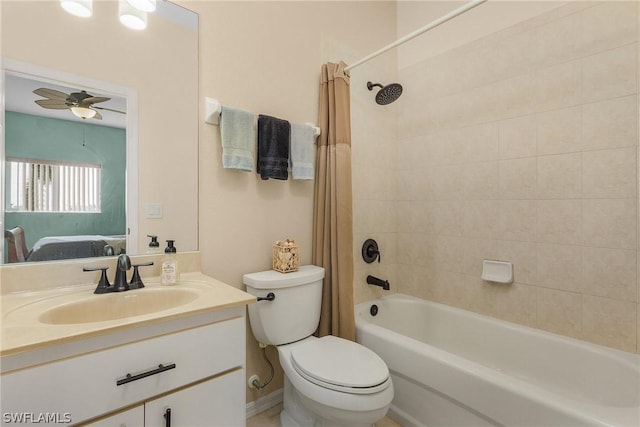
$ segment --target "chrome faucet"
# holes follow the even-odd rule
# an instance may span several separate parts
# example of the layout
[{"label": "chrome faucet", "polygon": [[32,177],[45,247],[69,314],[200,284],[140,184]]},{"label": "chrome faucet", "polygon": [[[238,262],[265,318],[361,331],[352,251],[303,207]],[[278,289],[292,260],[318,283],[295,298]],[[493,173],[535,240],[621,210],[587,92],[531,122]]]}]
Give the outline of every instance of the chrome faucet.
[{"label": "chrome faucet", "polygon": [[131,267],[131,262],[129,256],[125,254],[120,254],[117,260],[116,268],[116,272],[113,287],[113,292],[120,292],[129,290],[129,285],[127,282],[126,273]]}]

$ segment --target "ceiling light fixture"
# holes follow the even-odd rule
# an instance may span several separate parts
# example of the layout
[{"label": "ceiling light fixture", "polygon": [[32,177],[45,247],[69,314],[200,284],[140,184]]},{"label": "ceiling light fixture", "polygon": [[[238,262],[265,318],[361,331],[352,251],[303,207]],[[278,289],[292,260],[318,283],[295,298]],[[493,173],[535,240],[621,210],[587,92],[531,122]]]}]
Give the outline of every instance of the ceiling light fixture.
[{"label": "ceiling light fixture", "polygon": [[133,7],[139,10],[146,12],[154,12],[156,8],[156,0],[127,0],[128,3]]},{"label": "ceiling light fixture", "polygon": [[90,108],[86,107],[74,106],[76,107],[70,107],[70,109],[74,115],[75,115],[80,118],[85,119],[92,118],[96,115],[96,111]]},{"label": "ceiling light fixture", "polygon": [[90,17],[92,14],[92,0],[60,0],[60,3],[63,9],[69,13],[81,17]]},{"label": "ceiling light fixture", "polygon": [[146,28],[147,24],[147,13],[138,9],[134,7],[126,0],[119,0],[119,18],[121,23],[127,27],[131,29],[138,30],[142,30]]}]

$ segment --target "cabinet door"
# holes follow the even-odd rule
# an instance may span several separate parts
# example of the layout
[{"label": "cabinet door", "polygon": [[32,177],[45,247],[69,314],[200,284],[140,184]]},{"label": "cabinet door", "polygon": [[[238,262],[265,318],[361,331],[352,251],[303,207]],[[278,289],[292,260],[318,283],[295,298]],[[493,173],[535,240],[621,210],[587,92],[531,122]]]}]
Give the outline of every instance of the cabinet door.
[{"label": "cabinet door", "polygon": [[228,427],[245,426],[246,416],[244,381],[245,376],[244,369],[239,369],[229,373],[186,388],[145,403],[145,427]]},{"label": "cabinet door", "polygon": [[89,424],[83,424],[83,427],[140,427],[144,425],[144,407],[142,404],[131,409],[117,413]]}]

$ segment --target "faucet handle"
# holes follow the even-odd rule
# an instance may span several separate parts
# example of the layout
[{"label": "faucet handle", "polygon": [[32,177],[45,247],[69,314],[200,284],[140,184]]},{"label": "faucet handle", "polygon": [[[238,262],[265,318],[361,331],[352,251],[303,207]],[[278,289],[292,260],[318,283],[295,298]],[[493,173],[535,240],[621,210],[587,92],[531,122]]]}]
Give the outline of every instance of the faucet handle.
[{"label": "faucet handle", "polygon": [[155,265],[152,261],[147,263],[133,265],[131,266],[135,269],[134,270],[129,286],[130,289],[135,289],[142,288],[145,286],[144,285],[141,278],[139,274],[138,267],[149,266]]},{"label": "faucet handle", "polygon": [[82,271],[86,272],[101,271],[101,276],[98,284],[94,292],[96,294],[108,293],[114,291],[110,284],[107,276],[106,271],[110,267],[106,267],[88,268],[84,267]]}]

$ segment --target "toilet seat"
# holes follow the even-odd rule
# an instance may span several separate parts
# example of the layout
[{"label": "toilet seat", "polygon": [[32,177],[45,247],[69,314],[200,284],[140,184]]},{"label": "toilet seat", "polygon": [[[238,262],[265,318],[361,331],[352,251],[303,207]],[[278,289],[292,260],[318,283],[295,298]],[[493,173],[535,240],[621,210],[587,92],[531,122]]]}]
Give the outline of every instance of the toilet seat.
[{"label": "toilet seat", "polygon": [[387,388],[390,383],[389,371],[383,360],[371,350],[361,345],[351,341],[333,336],[326,336],[321,338],[308,341],[291,350],[291,360],[293,368],[305,379],[321,387],[350,394],[370,394],[377,393]]}]

